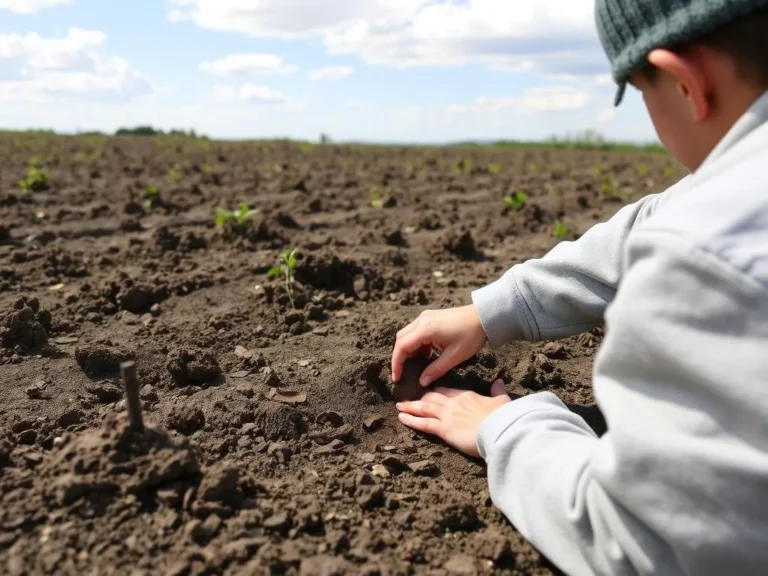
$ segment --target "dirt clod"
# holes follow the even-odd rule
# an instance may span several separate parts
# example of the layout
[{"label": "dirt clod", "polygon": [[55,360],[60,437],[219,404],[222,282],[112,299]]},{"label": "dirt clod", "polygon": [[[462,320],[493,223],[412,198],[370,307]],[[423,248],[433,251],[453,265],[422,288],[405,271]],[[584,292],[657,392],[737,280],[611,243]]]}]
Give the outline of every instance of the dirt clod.
[{"label": "dirt clod", "polygon": [[75,348],[75,357],[78,364],[89,376],[101,376],[119,372],[120,363],[132,358],[132,354],[120,347],[116,346],[110,346],[99,344],[90,344]]},{"label": "dirt clod", "polygon": [[21,297],[14,302],[12,310],[8,311],[0,320],[0,344],[7,349],[18,345],[23,350],[37,348],[46,344],[48,340],[47,330],[51,323],[51,317],[49,312],[40,308],[39,301],[35,298]]},{"label": "dirt clod", "polygon": [[182,349],[173,349],[167,356],[166,367],[176,385],[183,386],[204,384],[220,375],[221,369],[215,356],[210,351],[195,349]]}]

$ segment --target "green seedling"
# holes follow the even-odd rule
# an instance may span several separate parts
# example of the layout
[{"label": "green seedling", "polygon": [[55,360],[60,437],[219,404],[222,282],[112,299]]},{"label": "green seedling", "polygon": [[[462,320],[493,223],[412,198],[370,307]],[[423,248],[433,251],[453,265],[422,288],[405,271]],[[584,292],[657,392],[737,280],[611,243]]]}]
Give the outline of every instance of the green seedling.
[{"label": "green seedling", "polygon": [[216,226],[221,227],[226,223],[232,221],[238,225],[242,225],[249,219],[258,214],[258,209],[250,209],[247,203],[242,203],[238,209],[234,210],[228,210],[220,207],[217,209],[215,221]]},{"label": "green seedling", "polygon": [[528,200],[528,196],[525,192],[519,191],[511,195],[504,197],[504,202],[512,209],[516,211],[520,211],[524,208]]},{"label": "green seedling", "polygon": [[383,206],[384,187],[379,185],[375,185],[371,187],[370,196],[370,203],[371,207],[378,209],[382,208]]},{"label": "green seedling", "polygon": [[490,163],[487,168],[488,172],[493,175],[497,175],[501,173],[502,169],[502,168],[501,164],[495,163]]},{"label": "green seedling", "polygon": [[558,239],[563,238],[570,233],[570,229],[563,221],[557,220],[554,225],[553,235]]},{"label": "green seedling", "polygon": [[615,198],[619,196],[614,180],[613,176],[610,174],[606,174],[603,179],[601,186],[601,190],[602,194],[608,198]]},{"label": "green seedling", "polygon": [[672,166],[666,166],[663,171],[663,174],[665,178],[671,178],[675,175],[676,169]]},{"label": "green seedling", "polygon": [[297,249],[293,249],[289,251],[287,250],[281,253],[279,263],[268,271],[268,277],[272,278],[277,277],[282,275],[284,279],[286,292],[287,292],[291,306],[295,311],[295,305],[293,292],[294,272],[297,261]]},{"label": "green seedling", "polygon": [[174,182],[178,182],[181,178],[181,174],[179,170],[175,168],[169,171],[169,176]]},{"label": "green seedling", "polygon": [[211,165],[207,163],[203,163],[200,167],[200,171],[204,174],[206,175],[210,175],[211,174],[213,170]]},{"label": "green seedling", "polygon": [[47,172],[44,170],[32,165],[28,167],[26,177],[18,181],[18,185],[24,194],[40,191],[47,189],[49,177]]},{"label": "green seedling", "polygon": [[160,203],[160,193],[159,189],[155,186],[150,185],[145,188],[143,196],[144,200],[143,204],[146,210],[151,210]]},{"label": "green seedling", "polygon": [[649,172],[650,171],[650,167],[646,164],[645,163],[641,163],[636,166],[636,172],[638,176],[642,177],[646,176]]}]

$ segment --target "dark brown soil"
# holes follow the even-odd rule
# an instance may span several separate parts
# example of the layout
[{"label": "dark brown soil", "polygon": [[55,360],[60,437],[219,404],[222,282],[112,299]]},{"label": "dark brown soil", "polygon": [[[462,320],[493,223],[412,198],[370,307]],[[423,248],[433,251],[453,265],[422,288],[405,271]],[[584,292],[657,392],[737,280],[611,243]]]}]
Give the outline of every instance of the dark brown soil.
[{"label": "dark brown soil", "polygon": [[[424,309],[467,304],[471,290],[499,277],[511,264],[544,254],[559,241],[572,239],[631,200],[670,184],[678,176],[667,157],[602,153],[295,146],[281,143],[227,144],[204,141],[0,136],[0,574],[435,574],[552,574],[552,567],[530,547],[491,504],[483,465],[397,423],[388,359],[397,332]],[[500,376],[517,395],[550,388],[599,429],[604,428],[591,395],[590,372],[600,330],[558,343],[517,343],[497,352],[485,351],[449,376],[454,384],[484,392]],[[135,359],[147,431],[139,436],[129,431],[118,370],[121,360]],[[266,276],[283,250],[298,248],[293,311],[283,280]],[[237,208],[243,201],[260,212],[242,225],[214,226],[216,207]],[[31,162],[49,170],[49,181],[42,191],[22,193],[16,184]],[[519,211],[506,208],[502,197],[519,189],[528,193],[528,204]],[[552,236],[557,220],[571,229],[565,239]],[[156,185],[161,198],[148,202],[144,190]]]}]

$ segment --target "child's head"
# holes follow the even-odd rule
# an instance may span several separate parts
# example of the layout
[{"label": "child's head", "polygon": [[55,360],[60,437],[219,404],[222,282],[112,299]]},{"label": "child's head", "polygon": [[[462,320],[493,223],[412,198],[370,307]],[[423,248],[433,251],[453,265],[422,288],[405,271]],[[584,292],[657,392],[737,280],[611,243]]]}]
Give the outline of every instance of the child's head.
[{"label": "child's head", "polygon": [[620,86],[616,104],[621,102],[626,83],[630,83],[642,92],[645,103],[662,144],[687,168],[695,171],[736,121],[754,101],[768,90],[768,0],[597,0],[596,13],[600,38],[611,62],[614,78]]}]

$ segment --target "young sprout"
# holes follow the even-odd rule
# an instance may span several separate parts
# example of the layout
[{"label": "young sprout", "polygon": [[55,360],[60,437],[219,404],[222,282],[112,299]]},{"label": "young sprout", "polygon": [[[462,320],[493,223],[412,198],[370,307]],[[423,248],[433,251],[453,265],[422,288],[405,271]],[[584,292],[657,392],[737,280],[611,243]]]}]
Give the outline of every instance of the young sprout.
[{"label": "young sprout", "polygon": [[150,185],[145,188],[143,196],[144,196],[144,200],[143,205],[148,210],[152,210],[160,201],[160,193],[159,189],[155,186]]},{"label": "young sprout", "polygon": [[636,171],[638,176],[642,177],[646,176],[649,172],[650,168],[647,163],[646,165],[645,163],[641,163],[636,166]]},{"label": "young sprout", "polygon": [[554,225],[553,235],[557,238],[563,238],[570,233],[570,229],[563,221],[557,220]]},{"label": "young sprout", "polygon": [[504,202],[511,208],[516,211],[519,211],[523,209],[527,203],[528,197],[526,193],[521,191],[518,191],[511,195],[504,197]]},{"label": "young sprout", "polygon": [[207,163],[203,163],[200,167],[200,171],[204,174],[209,176],[212,172],[212,167],[211,165]]},{"label": "young sprout", "polygon": [[502,168],[501,164],[497,163],[490,163],[487,168],[489,173],[493,175],[497,175],[501,173],[502,169]]},{"label": "young sprout", "polygon": [[606,174],[603,179],[603,182],[601,186],[601,191],[603,195],[609,198],[613,198],[618,197],[618,193],[615,184],[613,176],[610,174]]},{"label": "young sprout", "polygon": [[169,175],[171,179],[175,182],[178,182],[181,178],[181,174],[179,170],[175,168],[174,168],[169,171]]},{"label": "young sprout", "polygon": [[297,249],[293,249],[289,251],[287,250],[281,253],[279,263],[268,271],[268,277],[273,278],[282,275],[284,279],[286,291],[288,295],[291,306],[295,311],[295,306],[293,294],[294,272],[297,261]]},{"label": "young sprout", "polygon": [[259,213],[258,209],[250,209],[247,203],[242,203],[238,209],[234,210],[228,210],[220,207],[217,209],[215,221],[216,226],[221,227],[227,222],[232,221],[236,222],[237,225],[241,225],[254,216]]},{"label": "young sprout", "polygon": [[378,209],[383,208],[383,197],[384,187],[379,185],[375,185],[371,187],[370,196],[370,203],[371,207]]},{"label": "young sprout", "polygon": [[48,181],[49,177],[46,171],[33,165],[30,165],[27,170],[27,177],[18,181],[18,185],[25,195],[30,192],[42,191],[48,189]]}]

